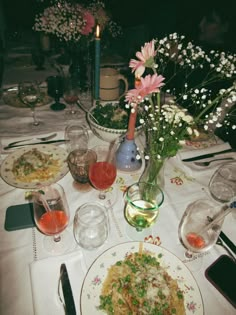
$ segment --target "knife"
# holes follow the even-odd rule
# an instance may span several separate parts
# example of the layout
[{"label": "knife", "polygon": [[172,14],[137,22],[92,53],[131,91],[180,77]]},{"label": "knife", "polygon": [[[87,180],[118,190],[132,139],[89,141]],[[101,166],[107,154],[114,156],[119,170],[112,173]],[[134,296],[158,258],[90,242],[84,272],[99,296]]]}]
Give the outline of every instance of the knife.
[{"label": "knife", "polygon": [[71,287],[67,270],[66,265],[63,263],[61,266],[60,271],[62,288],[65,304],[66,315],[76,315],[76,309],[75,305],[72,291]]},{"label": "knife", "polygon": [[53,140],[41,142],[30,143],[26,144],[13,145],[9,145],[3,148],[5,150],[7,150],[13,148],[27,146],[32,145],[43,144],[47,144],[54,143],[65,142],[69,140],[61,139],[59,140]]},{"label": "knife", "polygon": [[229,149],[213,153],[206,154],[195,157],[184,159],[181,160],[184,162],[190,162],[200,160],[202,159],[214,157],[216,155],[229,152],[235,152],[235,150],[231,148],[232,149]]}]

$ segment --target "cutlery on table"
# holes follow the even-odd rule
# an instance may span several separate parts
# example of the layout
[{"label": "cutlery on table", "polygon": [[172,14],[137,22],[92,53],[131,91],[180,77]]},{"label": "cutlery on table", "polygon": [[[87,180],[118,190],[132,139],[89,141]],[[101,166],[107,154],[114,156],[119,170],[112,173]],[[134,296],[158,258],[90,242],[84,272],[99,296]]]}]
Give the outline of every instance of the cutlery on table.
[{"label": "cutlery on table", "polygon": [[183,162],[191,162],[203,159],[214,157],[219,154],[221,154],[231,152],[235,152],[235,149],[231,149],[233,148],[217,152],[205,154],[198,156],[190,158],[182,159]]},{"label": "cutlery on table", "polygon": [[234,160],[234,158],[232,157],[227,157],[229,158],[214,159],[209,161],[201,162],[194,162],[195,165],[202,166],[208,166],[213,162],[217,161],[230,160]]},{"label": "cutlery on table", "polygon": [[45,141],[49,140],[53,138],[58,134],[56,133],[54,133],[50,135],[45,137],[37,138],[33,138],[21,140],[13,142],[8,144],[8,147],[14,146],[16,144],[23,142],[34,140]]},{"label": "cutlery on table", "polygon": [[69,140],[61,139],[59,140],[53,140],[41,142],[30,143],[26,144],[21,144],[13,145],[9,146],[9,145],[3,148],[5,150],[6,150],[19,147],[30,146],[41,144],[45,144],[58,143],[62,142],[62,143],[67,141]]},{"label": "cutlery on table", "polygon": [[[60,268],[60,278],[58,288],[58,295],[60,300],[63,305],[65,312],[68,315],[76,315],[76,309],[74,301],[73,295],[69,278],[67,270],[66,265],[63,263]],[[64,298],[64,302],[60,294],[60,282],[61,284],[62,290]]]}]

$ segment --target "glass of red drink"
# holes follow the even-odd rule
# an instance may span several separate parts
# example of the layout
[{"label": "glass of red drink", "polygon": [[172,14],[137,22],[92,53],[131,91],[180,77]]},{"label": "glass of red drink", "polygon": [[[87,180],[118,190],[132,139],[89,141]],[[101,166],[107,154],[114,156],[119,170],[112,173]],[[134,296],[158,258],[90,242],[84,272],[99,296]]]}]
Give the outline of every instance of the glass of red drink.
[{"label": "glass of red drink", "polygon": [[97,161],[89,165],[89,178],[91,183],[95,189],[99,190],[99,193],[97,197],[98,201],[106,201],[112,205],[116,199],[116,195],[115,190],[111,187],[115,181],[117,173],[115,154],[115,150],[111,143],[111,145],[99,145],[91,149],[96,153],[97,157]]},{"label": "glass of red drink", "polygon": [[65,230],[69,223],[70,216],[69,213],[69,209],[64,190],[61,185],[57,184],[52,184],[52,185],[41,187],[39,191],[33,194],[33,205],[34,219],[37,227],[42,233],[46,235],[43,240],[44,249],[49,252],[53,254],[61,254],[67,251],[71,245],[72,242],[69,235]]}]

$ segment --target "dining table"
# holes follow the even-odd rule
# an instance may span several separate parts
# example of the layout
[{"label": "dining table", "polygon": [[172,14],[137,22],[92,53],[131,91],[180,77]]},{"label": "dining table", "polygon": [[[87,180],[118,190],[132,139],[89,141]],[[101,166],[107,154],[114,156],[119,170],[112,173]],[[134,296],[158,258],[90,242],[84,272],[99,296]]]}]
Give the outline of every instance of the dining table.
[{"label": "dining table", "polygon": [[[30,203],[26,198],[27,188],[20,188],[14,183],[9,183],[3,175],[0,179],[0,309],[0,314],[9,315],[24,314],[55,315],[65,314],[64,309],[58,297],[58,283],[61,263],[66,263],[68,271],[77,313],[87,315],[86,309],[81,311],[81,305],[80,298],[84,288],[83,284],[86,276],[94,262],[106,251],[118,245],[136,241],[130,236],[134,229],[128,224],[124,216],[125,196],[125,191],[128,186],[138,181],[145,166],[143,161],[141,168],[133,172],[117,170],[117,177],[112,187],[116,194],[116,200],[114,204],[107,204],[107,212],[109,220],[109,232],[107,240],[99,248],[88,250],[79,246],[75,240],[73,233],[73,221],[76,211],[82,204],[94,200],[97,191],[93,187],[88,191],[80,190],[75,183],[68,169],[63,174],[57,181],[64,189],[69,206],[70,216],[70,221],[66,230],[70,233],[71,241],[69,249],[61,255],[53,255],[46,252],[42,246],[43,234],[34,226],[8,231],[5,225],[7,209],[12,206]],[[184,162],[183,158],[196,156],[206,153],[220,151],[230,148],[229,144],[216,137],[211,137],[201,141],[185,141],[181,149],[176,156],[168,159],[165,165],[164,201],[160,208],[158,219],[152,227],[149,235],[144,237],[138,235],[140,241],[153,244],[166,250],[189,270],[199,290],[202,304],[200,314],[197,309],[199,305],[194,305],[194,293],[192,297],[192,302],[188,307],[188,314],[195,314],[234,315],[236,310],[227,300],[207,279],[204,271],[220,256],[228,253],[222,246],[215,244],[210,250],[196,256],[190,260],[185,257],[185,250],[179,239],[178,232],[179,223],[188,205],[196,200],[207,199],[214,200],[220,207],[221,204],[212,198],[208,188],[208,184],[211,177],[216,170],[224,161],[217,161],[206,167],[196,165],[194,162]],[[20,148],[4,149],[10,142],[31,138],[36,142],[34,138],[56,133],[54,140],[64,139],[65,128],[70,122],[65,114],[65,110],[54,111],[49,107],[53,100],[36,107],[36,114],[40,124],[33,127],[30,108],[14,106],[14,102],[10,104],[1,92],[0,109],[1,165],[10,156],[15,155]],[[46,86],[45,79],[51,72],[46,70],[39,73],[29,67],[17,72],[17,76],[12,75],[11,69],[5,73],[3,81],[3,88],[6,93],[9,87],[16,87],[19,81],[18,72],[23,79],[29,73],[40,79],[42,87]],[[99,144],[109,144],[92,133],[86,118],[86,113],[78,107],[74,120],[80,125],[86,126],[89,134],[88,148],[92,148]],[[224,220],[222,230],[232,242],[236,245],[236,215],[231,213]],[[135,141],[140,149],[143,144],[143,134],[135,136]],[[66,146],[64,142],[56,142],[49,145],[57,146],[66,151]],[[217,156],[236,158],[236,152],[230,152]],[[200,260],[200,265],[195,269],[196,260]],[[86,108],[90,108],[94,104],[88,103]],[[1,167],[1,176],[5,172]],[[89,303],[94,303],[91,298]]]}]

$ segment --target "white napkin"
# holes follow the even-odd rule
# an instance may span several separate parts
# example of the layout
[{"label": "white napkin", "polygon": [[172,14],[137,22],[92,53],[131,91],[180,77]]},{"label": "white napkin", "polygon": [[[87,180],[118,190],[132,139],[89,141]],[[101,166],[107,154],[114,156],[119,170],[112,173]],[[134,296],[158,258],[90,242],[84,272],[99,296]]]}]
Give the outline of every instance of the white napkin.
[{"label": "white napkin", "polygon": [[50,315],[54,314],[59,315],[64,315],[65,313],[63,306],[60,301],[58,295],[58,284],[60,273],[60,267],[62,263],[65,263],[67,268],[74,298],[77,314],[80,314],[80,294],[81,288],[86,271],[86,268],[83,262],[83,255],[81,250],[78,250],[69,254],[60,256],[56,256],[44,259],[34,262],[30,266],[30,270],[34,310],[35,315]]},{"label": "white napkin", "polygon": [[221,144],[215,145],[202,149],[194,149],[194,148],[191,150],[180,150],[178,153],[178,155],[181,160],[189,158],[195,157],[206,154],[223,151],[224,150],[231,149],[231,147],[229,143],[225,143]]}]

